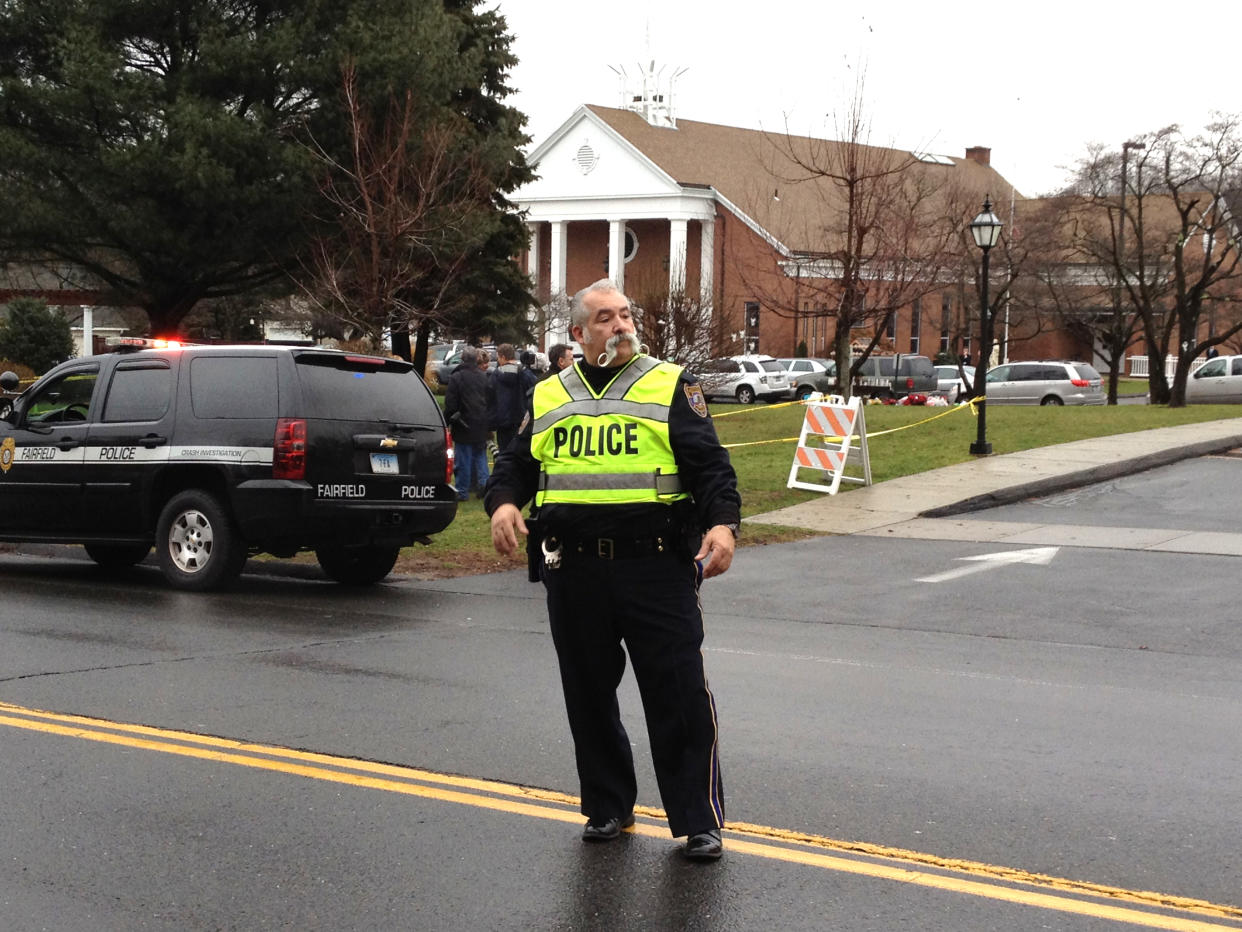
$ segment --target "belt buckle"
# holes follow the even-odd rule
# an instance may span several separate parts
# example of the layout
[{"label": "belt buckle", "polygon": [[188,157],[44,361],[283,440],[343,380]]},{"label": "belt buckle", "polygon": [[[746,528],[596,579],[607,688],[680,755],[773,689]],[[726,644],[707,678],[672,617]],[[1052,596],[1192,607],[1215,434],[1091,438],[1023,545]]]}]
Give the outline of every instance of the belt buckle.
[{"label": "belt buckle", "polygon": [[615,558],[614,543],[613,539],[601,538],[597,540],[597,554],[599,558],[604,559],[611,560]]}]

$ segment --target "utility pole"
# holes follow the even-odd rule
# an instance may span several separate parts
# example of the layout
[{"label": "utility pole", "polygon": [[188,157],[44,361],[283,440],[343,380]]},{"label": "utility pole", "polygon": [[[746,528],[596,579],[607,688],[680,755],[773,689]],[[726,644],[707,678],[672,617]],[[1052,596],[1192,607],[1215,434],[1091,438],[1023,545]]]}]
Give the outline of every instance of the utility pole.
[{"label": "utility pole", "polygon": [[1113,357],[1110,374],[1107,403],[1111,405],[1117,404],[1119,377],[1125,351],[1128,347],[1122,302],[1126,295],[1126,257],[1124,247],[1126,219],[1126,202],[1128,153],[1132,149],[1145,150],[1145,142],[1128,140],[1122,143],[1120,200],[1117,245],[1117,266],[1118,280],[1115,290],[1111,353]]}]

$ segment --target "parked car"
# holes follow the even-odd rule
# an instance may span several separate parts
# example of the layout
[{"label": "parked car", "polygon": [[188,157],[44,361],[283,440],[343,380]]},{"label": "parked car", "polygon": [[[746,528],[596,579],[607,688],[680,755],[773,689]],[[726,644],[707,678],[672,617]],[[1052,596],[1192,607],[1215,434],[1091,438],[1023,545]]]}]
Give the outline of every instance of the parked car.
[{"label": "parked car", "polygon": [[759,355],[742,355],[709,360],[698,373],[705,398],[732,398],[743,404],[749,404],[760,398],[770,402],[789,397],[790,385],[788,374],[774,357]]},{"label": "parked car", "polygon": [[924,356],[899,354],[894,356],[870,356],[865,359],[854,376],[853,395],[890,399],[901,398],[913,393],[931,394],[936,391],[938,384],[937,374],[931,360]]},{"label": "parked car", "polygon": [[1102,405],[1107,402],[1100,374],[1089,363],[1048,360],[1007,363],[990,369],[986,375],[985,393],[987,404],[1069,405]]},{"label": "parked car", "polygon": [[[50,370],[21,396],[0,425],[0,541],[79,543],[102,568],[117,569],[137,564],[154,548],[166,582],[179,589],[202,591],[226,586],[241,570],[249,555],[265,552],[284,558],[309,549],[329,577],[348,585],[369,585],[388,575],[402,549],[448,527],[457,512],[456,494],[451,485],[452,450],[440,407],[410,364],[401,360],[318,348],[269,345],[180,346],[122,337],[128,351],[72,359]],[[4,372],[0,384],[10,391],[19,381],[13,372]]]},{"label": "parked car", "polygon": [[460,349],[465,345],[464,341],[455,341],[448,343],[435,344],[429,347],[424,373],[424,380],[433,390],[443,387],[439,379],[439,371],[444,364],[446,358],[455,353],[459,353]]},{"label": "parked car", "polygon": [[[436,370],[436,376],[440,386],[447,386],[448,380],[453,371],[462,363],[462,352],[468,344],[463,343],[446,355]],[[479,347],[480,351],[486,351],[489,355],[488,369],[494,369],[497,365],[497,358],[495,345],[490,344]]]},{"label": "parked car", "polygon": [[[960,373],[957,365],[938,365],[934,367],[938,378],[937,393],[944,396],[951,405],[966,398],[970,391],[975,377],[975,367],[967,365],[962,367]],[[961,378],[964,372],[965,379]]]},{"label": "parked car", "polygon": [[1213,404],[1235,404],[1242,403],[1242,355],[1217,356],[1207,361],[1187,379],[1185,397],[1186,403]]},{"label": "parked car", "polygon": [[798,358],[781,358],[776,360],[788,371],[791,382],[791,394],[794,399],[804,400],[813,393],[818,392],[825,395],[834,393],[837,389],[836,380],[836,364],[833,360],[822,358],[800,357]]}]

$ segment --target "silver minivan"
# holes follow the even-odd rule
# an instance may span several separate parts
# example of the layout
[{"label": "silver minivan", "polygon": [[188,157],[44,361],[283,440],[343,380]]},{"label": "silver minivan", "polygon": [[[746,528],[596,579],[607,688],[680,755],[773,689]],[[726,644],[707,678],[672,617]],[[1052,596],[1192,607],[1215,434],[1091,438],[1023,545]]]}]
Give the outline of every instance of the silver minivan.
[{"label": "silver minivan", "polygon": [[771,402],[787,398],[790,390],[790,380],[786,371],[776,359],[765,355],[741,355],[710,360],[704,364],[699,371],[700,383],[706,398],[730,397],[743,404],[751,404],[758,398]]},{"label": "silver minivan", "polygon": [[1185,397],[1186,403],[1215,404],[1233,404],[1242,403],[1242,354],[1231,356],[1218,356],[1207,361],[1187,379]]},{"label": "silver minivan", "polygon": [[1086,362],[1043,361],[1016,362],[1000,365],[989,370],[986,377],[985,396],[988,404],[1064,405],[1104,405],[1106,401],[1101,374]]}]

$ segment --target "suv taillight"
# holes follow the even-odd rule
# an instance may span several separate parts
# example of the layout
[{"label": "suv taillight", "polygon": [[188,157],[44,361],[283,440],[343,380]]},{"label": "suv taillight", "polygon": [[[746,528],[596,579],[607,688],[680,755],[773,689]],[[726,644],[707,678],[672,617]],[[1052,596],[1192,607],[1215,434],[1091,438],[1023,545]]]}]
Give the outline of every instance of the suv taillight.
[{"label": "suv taillight", "polygon": [[914,387],[914,379],[911,377],[907,377],[905,387],[911,391]]},{"label": "suv taillight", "polygon": [[1071,384],[1076,387],[1081,388],[1085,388],[1090,386],[1090,382],[1083,379],[1076,378],[1071,380]]},{"label": "suv taillight", "polygon": [[274,439],[273,460],[273,478],[301,480],[305,478],[307,428],[305,419],[278,418]]},{"label": "suv taillight", "polygon": [[445,469],[445,480],[448,485],[452,485],[454,477],[455,451],[450,430],[446,429],[445,432],[446,450]]}]

